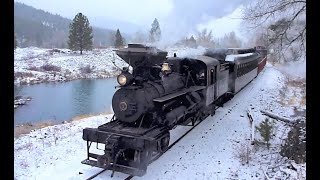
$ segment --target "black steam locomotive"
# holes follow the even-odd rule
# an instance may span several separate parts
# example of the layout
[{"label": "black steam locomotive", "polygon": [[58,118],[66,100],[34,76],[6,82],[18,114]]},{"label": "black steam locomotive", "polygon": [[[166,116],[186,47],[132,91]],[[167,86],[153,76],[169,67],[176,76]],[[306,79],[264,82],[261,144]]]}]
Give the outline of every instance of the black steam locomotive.
[{"label": "black steam locomotive", "polygon": [[[220,106],[232,97],[258,75],[265,65],[266,59],[266,48],[232,49],[208,49],[204,55],[181,58],[176,56],[167,58],[167,53],[154,47],[149,47],[138,44],[129,44],[127,48],[117,50],[116,53],[134,69],[130,73],[128,68],[123,68],[122,72],[117,78],[120,87],[113,96],[112,103],[114,115],[111,121],[96,128],[84,128],[83,133],[83,139],[87,141],[87,158],[81,163],[138,176],[145,175],[148,164],[167,150],[170,139],[169,131],[179,125],[188,125],[204,119],[210,115],[215,115],[215,106]],[[104,148],[103,154],[90,153],[91,142],[103,144]]]}]

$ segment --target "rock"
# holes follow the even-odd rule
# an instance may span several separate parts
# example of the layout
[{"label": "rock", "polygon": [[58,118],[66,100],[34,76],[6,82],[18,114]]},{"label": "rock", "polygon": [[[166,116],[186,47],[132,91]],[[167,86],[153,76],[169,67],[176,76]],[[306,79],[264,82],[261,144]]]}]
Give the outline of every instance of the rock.
[{"label": "rock", "polygon": [[31,101],[32,98],[30,97],[23,98],[22,96],[16,96],[14,100],[14,108],[16,108],[22,105],[24,105],[28,102],[26,101]]},{"label": "rock", "polygon": [[22,99],[22,96],[19,96],[19,95],[15,97],[14,100],[17,100]]}]

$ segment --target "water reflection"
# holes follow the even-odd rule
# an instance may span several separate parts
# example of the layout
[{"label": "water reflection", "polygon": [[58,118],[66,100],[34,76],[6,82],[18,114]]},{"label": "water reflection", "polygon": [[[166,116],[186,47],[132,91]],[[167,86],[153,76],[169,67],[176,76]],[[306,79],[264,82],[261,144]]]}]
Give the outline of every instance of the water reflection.
[{"label": "water reflection", "polygon": [[93,106],[93,96],[95,92],[94,91],[94,82],[92,81],[80,81],[79,83],[75,84],[73,84],[72,89],[71,97],[70,97],[72,101],[72,104],[79,104],[76,106],[71,106],[73,107],[73,111],[78,112],[84,112],[86,113],[94,111]]}]

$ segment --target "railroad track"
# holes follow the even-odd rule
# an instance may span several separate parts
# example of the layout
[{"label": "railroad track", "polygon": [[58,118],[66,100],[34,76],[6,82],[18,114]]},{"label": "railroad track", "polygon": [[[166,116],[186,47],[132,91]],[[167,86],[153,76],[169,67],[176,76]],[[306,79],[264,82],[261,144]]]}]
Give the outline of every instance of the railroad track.
[{"label": "railroad track", "polygon": [[[149,165],[156,160],[163,154],[169,150],[177,143],[189,133],[202,122],[208,117],[208,116],[202,120],[198,122],[193,126],[191,126],[191,128],[181,136],[174,142],[169,146],[167,150],[152,160]],[[104,169],[102,170],[86,179],[86,180],[90,180],[96,177],[107,170],[108,169]],[[129,180],[133,178],[135,176],[130,175],[130,176],[127,177],[123,180]],[[219,107],[215,107],[217,108],[215,110],[219,109]],[[188,126],[190,126],[189,124]]]},{"label": "railroad track", "polygon": [[95,174],[86,179],[86,180],[90,180],[96,177],[107,170],[108,169],[104,169]]}]

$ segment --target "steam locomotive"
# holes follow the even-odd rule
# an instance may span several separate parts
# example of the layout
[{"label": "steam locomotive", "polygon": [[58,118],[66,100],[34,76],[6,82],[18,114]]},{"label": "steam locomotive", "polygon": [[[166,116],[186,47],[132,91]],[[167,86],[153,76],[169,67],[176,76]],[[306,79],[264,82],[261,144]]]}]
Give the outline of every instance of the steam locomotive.
[{"label": "steam locomotive", "polygon": [[[129,73],[129,68],[125,67],[117,78],[119,86],[112,99],[112,104],[114,115],[111,121],[96,128],[84,128],[83,133],[83,138],[87,143],[87,158],[81,163],[89,165],[142,177],[146,172],[148,164],[165,152],[168,148],[170,139],[170,131],[178,125],[194,125],[196,121],[201,121],[210,115],[214,116],[216,106],[221,106],[256,77],[266,64],[267,50],[263,47],[248,48],[208,49],[202,56],[179,57],[175,56],[167,58],[167,52],[161,50],[154,47],[150,47],[139,44],[129,44],[127,48],[120,49],[115,52],[134,69]],[[103,154],[96,154],[90,152],[92,142],[103,144]]]}]

